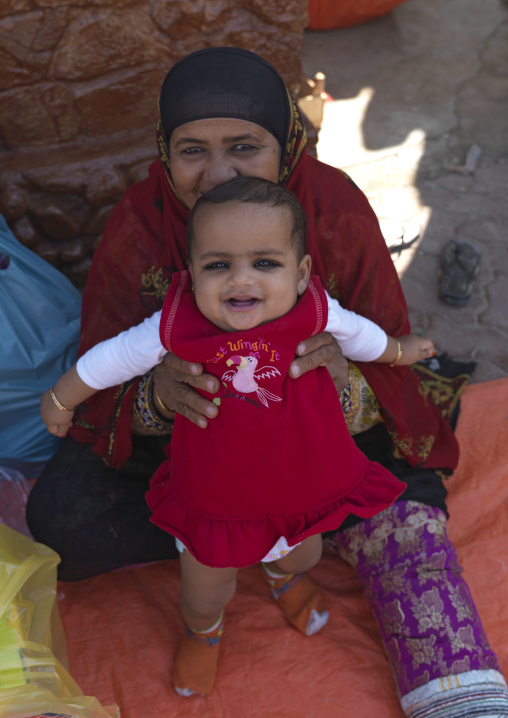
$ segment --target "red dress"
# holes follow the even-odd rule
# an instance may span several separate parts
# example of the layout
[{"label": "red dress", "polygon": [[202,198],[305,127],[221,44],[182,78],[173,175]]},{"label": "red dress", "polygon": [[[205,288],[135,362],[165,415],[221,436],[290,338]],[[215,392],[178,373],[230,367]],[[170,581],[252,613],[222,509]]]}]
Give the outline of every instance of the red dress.
[{"label": "red dress", "polygon": [[205,371],[218,377],[222,388],[213,398],[220,406],[220,414],[203,430],[177,414],[171,442],[166,449],[167,459],[154,474],[147,496],[153,522],[181,540],[201,564],[216,567],[243,567],[259,562],[283,535],[291,547],[311,535],[337,528],[350,512],[367,519],[391,505],[406,486],[380,465],[369,461],[357,447],[348,432],[334,384],[326,368],[321,367],[294,380],[286,376],[300,339],[323,332],[327,322],[327,299],[318,277],[314,277],[292,311],[279,319],[247,331],[227,332],[215,326],[199,312],[192,293],[188,271],[174,274],[162,311],[160,334],[163,346],[184,360],[204,364]]}]

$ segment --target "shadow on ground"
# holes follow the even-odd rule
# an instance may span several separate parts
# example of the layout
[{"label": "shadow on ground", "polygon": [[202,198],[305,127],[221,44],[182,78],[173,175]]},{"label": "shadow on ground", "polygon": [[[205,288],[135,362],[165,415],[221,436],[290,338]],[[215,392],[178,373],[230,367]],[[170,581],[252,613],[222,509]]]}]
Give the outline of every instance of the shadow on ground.
[{"label": "shadow on ground", "polygon": [[[334,100],[327,103],[318,148],[319,159],[347,170],[366,193],[383,224],[388,243],[414,222],[422,226],[421,238],[408,249],[392,254],[405,291],[414,331],[429,334],[439,348],[457,358],[478,361],[475,382],[505,377],[508,369],[508,314],[505,309],[508,269],[508,6],[499,0],[408,0],[387,16],[358,27],[331,31],[305,32],[303,69],[309,76],[320,70],[326,74],[326,90]],[[475,244],[482,254],[482,270],[474,285],[471,301],[464,307],[452,307],[439,300],[441,248],[452,238]],[[449,168],[463,166],[472,145],[482,150],[473,173],[462,173]]]}]

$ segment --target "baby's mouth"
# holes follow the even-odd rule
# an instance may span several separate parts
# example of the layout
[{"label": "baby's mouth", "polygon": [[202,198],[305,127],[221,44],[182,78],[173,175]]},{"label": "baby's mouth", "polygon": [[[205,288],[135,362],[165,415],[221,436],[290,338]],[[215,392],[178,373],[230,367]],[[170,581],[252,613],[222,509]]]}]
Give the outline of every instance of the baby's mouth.
[{"label": "baby's mouth", "polygon": [[233,311],[249,311],[253,309],[258,306],[261,300],[257,298],[251,297],[232,297],[225,301],[229,308]]}]

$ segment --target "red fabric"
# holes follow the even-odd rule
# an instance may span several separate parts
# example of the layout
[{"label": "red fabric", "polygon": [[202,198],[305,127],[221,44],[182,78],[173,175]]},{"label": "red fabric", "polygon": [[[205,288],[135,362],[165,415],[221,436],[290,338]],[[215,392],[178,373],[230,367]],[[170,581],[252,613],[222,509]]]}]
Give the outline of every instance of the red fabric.
[{"label": "red fabric", "polygon": [[160,335],[164,347],[187,361],[200,363],[221,382],[219,415],[204,431],[179,415],[175,420],[172,439],[166,450],[168,458],[155,473],[147,497],[154,523],[179,538],[202,564],[218,567],[245,567],[261,561],[282,535],[290,547],[312,535],[337,528],[350,513],[367,518],[390,506],[406,487],[383,467],[368,461],[349,435],[335,387],[327,370],[321,367],[296,381],[286,376],[301,337],[322,333],[327,324],[327,299],[318,277],[314,277],[292,311],[277,320],[246,331],[224,332],[205,318],[196,307],[189,272],[175,273],[162,312]]},{"label": "red fabric", "polygon": [[[150,166],[149,178],[130,187],[110,218],[99,246],[95,251],[83,298],[79,356],[97,343],[141,322],[162,306],[173,272],[185,269],[185,236],[189,212],[173,194],[162,163],[158,160]],[[94,451],[105,458],[106,463],[118,469],[131,454],[131,412],[138,381],[129,384],[99,392],[79,408],[70,435],[78,441],[91,443]]]},{"label": "red fabric", "polygon": [[[81,353],[96,343],[138,323],[162,306],[172,273],[185,268],[185,235],[188,212],[174,194],[162,162],[158,161],[151,166],[149,179],[130,188],[114,212],[96,252],[83,298]],[[330,293],[338,298],[341,305],[373,320],[392,336],[409,332],[409,321],[400,283],[374,213],[364,195],[345,174],[312,158],[303,151],[286,184],[301,201],[309,219],[308,250],[313,260],[313,269]],[[458,459],[457,443],[447,424],[430,402],[419,394],[417,379],[409,368],[366,363],[360,367],[380,401],[384,418],[399,454],[415,465],[454,469]],[[92,443],[94,451],[103,456],[109,465],[119,468],[131,453],[131,409],[137,382],[96,394],[81,411],[71,432],[74,439]]]},{"label": "red fabric", "polygon": [[[308,217],[308,245],[315,271],[331,295],[336,297],[342,306],[372,320],[393,337],[409,333],[410,327],[404,295],[390,254],[380,230],[378,221],[365,196],[346,174],[304,154],[287,185],[301,201]],[[373,389],[379,401],[384,419],[398,454],[415,466],[454,469],[458,460],[458,448],[456,440],[447,423],[428,399],[420,396],[418,379],[408,367],[392,367],[378,363],[358,363],[359,368]]]}]

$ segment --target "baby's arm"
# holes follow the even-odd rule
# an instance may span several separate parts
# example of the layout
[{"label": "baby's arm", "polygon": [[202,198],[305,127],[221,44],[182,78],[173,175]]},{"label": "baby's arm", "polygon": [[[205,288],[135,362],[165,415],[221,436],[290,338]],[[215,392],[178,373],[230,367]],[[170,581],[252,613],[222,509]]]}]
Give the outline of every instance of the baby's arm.
[{"label": "baby's arm", "polygon": [[73,367],[59,379],[55,386],[41,397],[41,414],[44,422],[51,434],[65,436],[71,424],[75,407],[100,390],[115,386],[144,374],[161,361],[165,351],[159,339],[159,328],[161,312],[157,312],[142,323],[118,335],[95,346],[83,355]]},{"label": "baby's arm", "polygon": [[432,341],[415,335],[407,335],[396,338],[390,337],[379,327],[371,321],[355,313],[342,308],[338,302],[327,295],[328,301],[328,321],[326,330],[332,333],[342,349],[344,356],[354,361],[373,362],[382,362],[394,365],[407,365],[432,356],[434,352],[434,346]]},{"label": "baby's arm", "polygon": [[98,391],[90,387],[81,379],[77,371],[76,364],[60,378],[51,390],[46,391],[41,398],[41,416],[46,427],[52,435],[64,437],[71,425],[75,407]]},{"label": "baby's arm", "polygon": [[408,365],[413,364],[425,358],[429,358],[433,356],[435,352],[434,344],[431,340],[417,335],[404,335],[397,338],[388,337],[387,346],[384,352],[374,361],[382,363],[388,363],[392,366],[399,365]]}]

